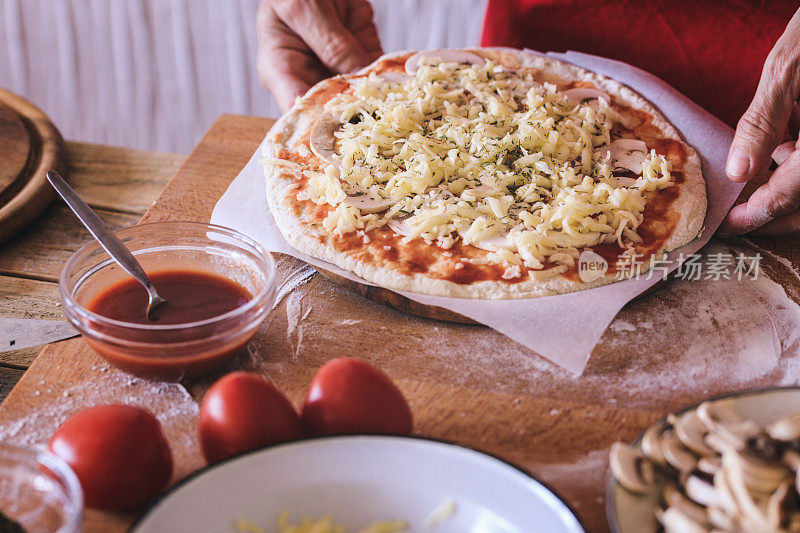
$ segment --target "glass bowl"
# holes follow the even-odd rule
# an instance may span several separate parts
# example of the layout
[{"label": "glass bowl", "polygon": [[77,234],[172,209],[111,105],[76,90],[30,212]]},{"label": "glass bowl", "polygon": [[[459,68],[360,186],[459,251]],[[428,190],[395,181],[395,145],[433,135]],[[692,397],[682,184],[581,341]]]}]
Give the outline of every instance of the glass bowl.
[{"label": "glass bowl", "polygon": [[28,532],[47,532],[70,533],[79,531],[83,505],[83,496],[79,481],[74,473],[63,460],[45,450],[23,448],[0,443],[0,511],[8,518],[18,523]]},{"label": "glass bowl", "polygon": [[236,282],[251,294],[252,298],[243,305],[225,314],[199,321],[172,325],[138,324],[115,320],[93,313],[87,307],[96,296],[113,285],[131,277],[94,241],[77,251],[67,262],[60,275],[60,289],[66,316],[83,335],[84,340],[98,353],[119,368],[144,378],[172,381],[199,376],[218,370],[250,340],[275,302],[275,262],[271,254],[250,238],[234,230],[205,223],[185,222],[155,222],[121,230],[115,233],[133,254],[147,273],[177,270],[216,275]]}]

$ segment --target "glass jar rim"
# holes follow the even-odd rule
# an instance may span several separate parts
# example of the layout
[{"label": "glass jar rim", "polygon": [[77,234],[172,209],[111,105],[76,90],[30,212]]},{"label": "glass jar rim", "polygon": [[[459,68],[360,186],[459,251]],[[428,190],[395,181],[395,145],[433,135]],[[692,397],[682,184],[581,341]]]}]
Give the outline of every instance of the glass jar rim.
[{"label": "glass jar rim", "polygon": [[[276,265],[274,257],[257,242],[246,235],[233,229],[209,223],[186,221],[160,221],[131,226],[113,232],[116,236],[122,238],[127,233],[156,226],[176,226],[199,230],[211,230],[231,237],[253,248],[258,256],[264,261],[266,278],[264,286],[245,304],[223,314],[198,321],[170,325],[140,324],[112,319],[95,313],[78,303],[71,292],[67,290],[68,277],[77,262],[91,250],[102,249],[95,239],[89,242],[73,253],[62,268],[59,278],[59,289],[63,300],[69,309],[84,319],[103,325],[138,331],[163,332],[174,332],[217,324],[241,317],[267,300],[274,289],[274,282],[276,275]],[[115,263],[110,257],[106,260]]]},{"label": "glass jar rim", "polygon": [[79,531],[83,511],[84,497],[82,488],[76,474],[63,459],[49,451],[42,445],[37,445],[31,448],[24,447],[0,442],[0,456],[7,456],[13,461],[21,456],[30,459],[40,466],[44,467],[54,475],[63,488],[65,494],[72,508],[70,512],[64,512],[64,522],[56,532],[70,532]]}]

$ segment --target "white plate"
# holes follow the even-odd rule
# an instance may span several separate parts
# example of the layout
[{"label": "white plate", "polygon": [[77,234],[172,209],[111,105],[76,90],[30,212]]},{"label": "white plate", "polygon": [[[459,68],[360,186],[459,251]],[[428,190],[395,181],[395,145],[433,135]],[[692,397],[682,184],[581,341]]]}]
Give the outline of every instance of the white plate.
[{"label": "white plate", "polygon": [[[136,532],[195,531],[232,533],[234,519],[246,519],[271,532],[277,530],[276,523],[280,512],[287,511],[294,522],[304,515],[316,518],[327,515],[354,532],[373,522],[400,519],[409,522],[409,531],[439,533],[583,532],[582,527],[568,507],[545,486],[520,470],[500,460],[470,449],[427,439],[383,436],[338,436],[291,442],[252,452],[211,467],[183,481],[152,506],[131,529]],[[427,529],[424,523],[434,510],[447,501],[454,501],[457,509],[452,516]]]},{"label": "white plate", "polygon": [[[607,492],[607,515],[612,531],[619,533],[646,533],[662,531],[654,515],[655,510],[659,503],[658,491],[647,495],[636,495],[624,489],[610,476]],[[780,418],[800,411],[800,387],[774,388],[741,392],[702,401],[733,400],[732,406],[743,418],[752,420],[763,427]],[[698,407],[701,402],[676,412],[679,414]],[[663,425],[667,417],[653,424]],[[633,445],[639,448],[641,437]]]}]

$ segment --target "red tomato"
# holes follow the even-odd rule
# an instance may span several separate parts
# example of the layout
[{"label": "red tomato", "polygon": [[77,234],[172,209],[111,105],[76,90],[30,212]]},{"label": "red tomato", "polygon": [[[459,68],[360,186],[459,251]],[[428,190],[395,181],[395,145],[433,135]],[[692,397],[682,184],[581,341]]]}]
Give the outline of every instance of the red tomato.
[{"label": "red tomato", "polygon": [[158,421],[148,410],[126,405],[100,405],[83,410],[65,422],[55,433],[49,444],[50,451],[64,460],[75,472],[82,486],[87,506],[107,510],[132,510],[148,502],[166,486],[172,475],[172,459],[168,445]]},{"label": "red tomato", "polygon": [[233,372],[218,380],[209,390],[203,400],[199,416],[199,435],[204,454],[209,463],[213,463],[233,455],[274,443],[298,438],[301,434],[300,422],[296,410],[286,397],[272,384],[259,376],[244,372]]},{"label": "red tomato", "polygon": [[384,373],[363,361],[351,358],[338,358],[330,361],[320,368],[312,381],[309,392],[301,412],[301,418],[305,431],[313,435],[367,433],[407,434],[412,432],[412,416],[409,406],[401,392]]}]

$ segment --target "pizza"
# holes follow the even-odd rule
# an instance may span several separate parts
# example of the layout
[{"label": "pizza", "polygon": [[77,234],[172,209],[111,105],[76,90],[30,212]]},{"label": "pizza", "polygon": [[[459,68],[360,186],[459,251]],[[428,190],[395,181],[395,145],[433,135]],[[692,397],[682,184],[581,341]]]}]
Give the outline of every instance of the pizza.
[{"label": "pizza", "polygon": [[[706,208],[706,191],[698,154],[652,104],[619,82],[535,52],[504,49],[480,49],[390,53],[356,73],[329,78],[312,87],[268,132],[263,161],[270,209],[283,236],[296,250],[342,267],[381,287],[442,296],[491,299],[540,297],[593,288],[638,274],[658,264],[666,252],[694,240],[702,229]],[[586,256],[604,264],[589,280],[580,269]]]}]

